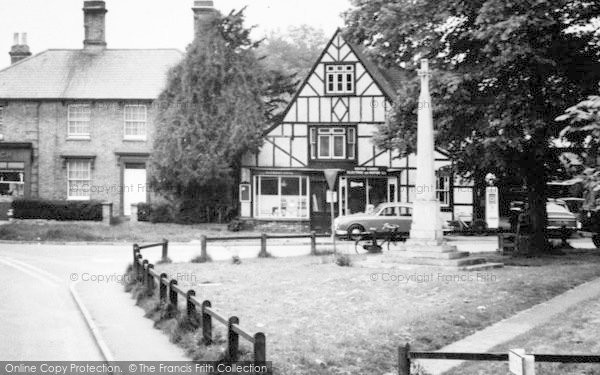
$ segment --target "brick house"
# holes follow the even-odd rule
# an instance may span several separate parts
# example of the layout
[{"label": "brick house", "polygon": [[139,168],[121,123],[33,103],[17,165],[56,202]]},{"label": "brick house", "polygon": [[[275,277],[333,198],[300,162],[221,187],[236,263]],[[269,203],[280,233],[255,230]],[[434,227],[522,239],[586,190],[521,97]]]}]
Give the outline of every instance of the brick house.
[{"label": "brick house", "polygon": [[[146,186],[146,165],[153,144],[155,109],[153,105],[165,84],[168,70],[182,59],[183,53],[175,49],[108,49],[105,39],[105,16],[107,12],[104,1],[84,1],[85,39],[81,50],[51,49],[32,56],[27,46],[26,37],[17,35],[10,54],[12,64],[0,73],[0,215],[4,215],[14,197],[34,197],[64,200],[97,200],[113,202],[113,212],[119,215],[129,215],[131,203],[148,201],[151,195]],[[197,2],[193,12],[197,23],[205,11],[204,2]]]},{"label": "brick house", "polygon": [[[373,142],[373,135],[385,121],[397,91],[402,85],[404,74],[396,69],[381,69],[368,58],[361,48],[345,40],[339,29],[327,45],[287,108],[282,122],[267,130],[264,135],[264,144],[258,153],[245,155],[242,163],[240,193],[240,216],[246,221],[258,227],[325,232],[330,230],[331,209],[327,199],[327,186],[324,169],[338,169],[334,210],[334,216],[363,212],[368,206],[386,202],[412,202],[415,195],[416,163],[415,155],[399,158],[391,152],[377,148]],[[437,194],[440,200],[444,219],[452,220],[459,216],[468,216],[473,214],[473,191],[471,182],[465,181],[453,173],[452,163],[445,151],[437,150],[435,164],[438,179]]]}]

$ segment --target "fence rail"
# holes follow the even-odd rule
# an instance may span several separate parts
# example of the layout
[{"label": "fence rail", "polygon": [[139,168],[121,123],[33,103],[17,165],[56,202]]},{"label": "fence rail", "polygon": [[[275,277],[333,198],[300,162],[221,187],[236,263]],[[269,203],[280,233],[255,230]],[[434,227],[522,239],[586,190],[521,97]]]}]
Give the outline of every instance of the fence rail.
[{"label": "fence rail", "polygon": [[[436,352],[414,351],[409,350],[411,345],[407,344],[398,348],[398,361],[399,375],[410,375],[411,360],[416,359],[445,360],[482,361],[509,361],[509,353],[478,353],[456,352]],[[600,363],[600,355],[564,354],[531,354],[534,358],[534,362],[557,363]]]},{"label": "fence rail", "polygon": [[148,296],[152,295],[157,285],[159,290],[159,301],[170,304],[173,309],[178,310],[178,297],[182,296],[186,302],[186,313],[189,318],[199,321],[202,328],[203,343],[210,346],[213,342],[212,333],[212,325],[213,319],[227,327],[228,333],[226,360],[231,361],[237,361],[239,354],[239,338],[241,337],[253,345],[254,355],[254,361],[258,363],[266,361],[266,337],[264,333],[258,332],[253,335],[240,326],[239,318],[235,316],[226,317],[212,307],[211,301],[201,301],[196,298],[194,290],[185,290],[179,286],[177,280],[171,279],[164,273],[159,273],[154,269],[154,265],[145,260],[141,254],[141,249],[163,246],[163,259],[166,258],[166,249],[168,249],[168,240],[160,243],[140,246],[136,244],[133,245],[133,268],[137,281],[143,285]]},{"label": "fence rail", "polygon": [[206,259],[208,255],[207,250],[207,243],[212,242],[239,241],[252,240],[260,240],[260,248],[259,257],[267,257],[267,241],[270,239],[274,240],[289,239],[310,239],[311,255],[316,255],[317,251],[316,238],[329,238],[332,236],[325,234],[316,234],[316,232],[312,232],[309,234],[279,235],[274,235],[263,233],[261,235],[251,236],[214,237],[201,236],[200,240],[201,244],[201,257]]}]

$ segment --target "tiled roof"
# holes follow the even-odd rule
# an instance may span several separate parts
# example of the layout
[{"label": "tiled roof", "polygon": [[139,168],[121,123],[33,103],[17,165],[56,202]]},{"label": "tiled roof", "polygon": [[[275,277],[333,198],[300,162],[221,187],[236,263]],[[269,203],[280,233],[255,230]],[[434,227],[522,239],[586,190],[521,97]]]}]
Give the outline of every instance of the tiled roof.
[{"label": "tiled roof", "polygon": [[406,83],[409,78],[407,72],[401,69],[390,68],[386,69],[379,66],[368,54],[364,49],[364,48],[350,42],[346,42],[351,45],[351,47],[363,64],[385,92],[386,95],[393,100],[396,98],[398,89],[404,84]]},{"label": "tiled roof", "polygon": [[83,50],[48,50],[14,64],[0,71],[0,99],[156,99],[165,85],[168,70],[182,59],[183,53],[175,49],[108,49],[94,54]]}]

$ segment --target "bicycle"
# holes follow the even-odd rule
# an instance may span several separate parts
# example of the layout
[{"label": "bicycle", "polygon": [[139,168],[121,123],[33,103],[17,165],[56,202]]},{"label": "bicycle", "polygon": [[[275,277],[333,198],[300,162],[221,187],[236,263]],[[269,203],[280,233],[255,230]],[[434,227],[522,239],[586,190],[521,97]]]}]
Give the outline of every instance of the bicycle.
[{"label": "bicycle", "polygon": [[[401,232],[399,232],[399,226],[393,224],[385,223],[382,228],[384,232],[376,232],[375,228],[371,228],[370,232],[354,233],[351,234],[351,239],[355,241],[355,252],[360,255],[366,252],[371,253],[381,253],[384,247],[384,245],[389,252],[391,243],[396,247],[396,243],[404,240]],[[378,236],[381,241],[381,243],[378,243]]]}]

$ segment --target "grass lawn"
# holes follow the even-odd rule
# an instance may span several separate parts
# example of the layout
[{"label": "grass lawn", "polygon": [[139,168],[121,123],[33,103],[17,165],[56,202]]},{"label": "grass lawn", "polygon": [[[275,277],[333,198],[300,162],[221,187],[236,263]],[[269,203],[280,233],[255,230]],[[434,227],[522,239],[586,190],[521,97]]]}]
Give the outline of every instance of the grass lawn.
[{"label": "grass lawn", "polygon": [[[597,338],[600,331],[600,300],[592,300],[573,308],[560,315],[550,323],[535,329],[493,349],[492,352],[506,352],[510,349],[517,348],[524,348],[528,353],[551,354],[590,354],[597,355],[600,351],[600,343]],[[566,364],[536,363],[536,373],[547,375],[587,375],[600,374],[600,364]],[[448,375],[477,374],[481,375],[500,374],[505,375],[508,371],[507,363],[495,362],[481,363],[469,362],[449,372]]]},{"label": "grass lawn", "polygon": [[[264,331],[267,338],[267,359],[273,361],[277,374],[382,374],[395,372],[397,346],[409,342],[416,350],[434,350],[561,293],[577,285],[600,276],[600,252],[576,250],[566,255],[539,259],[511,259],[506,268],[478,272],[468,272],[413,266],[393,270],[338,266],[330,261],[331,257],[276,258],[245,260],[237,266],[228,262],[156,265],[157,269],[179,280],[179,285],[194,289],[198,298],[211,300],[213,307],[227,315],[238,315],[243,326],[254,332]],[[184,347],[194,347],[197,339],[180,341]],[[395,276],[403,281],[388,281]]]},{"label": "grass lawn", "polygon": [[173,242],[186,242],[199,239],[201,235],[214,236],[226,236],[241,235],[237,233],[228,231],[226,224],[207,224],[189,225],[167,224],[155,224],[143,222],[137,223],[124,222],[108,227],[100,223],[62,222],[47,221],[31,222],[18,222],[0,225],[0,240],[39,241],[84,241],[145,242],[158,242],[165,238]]}]

